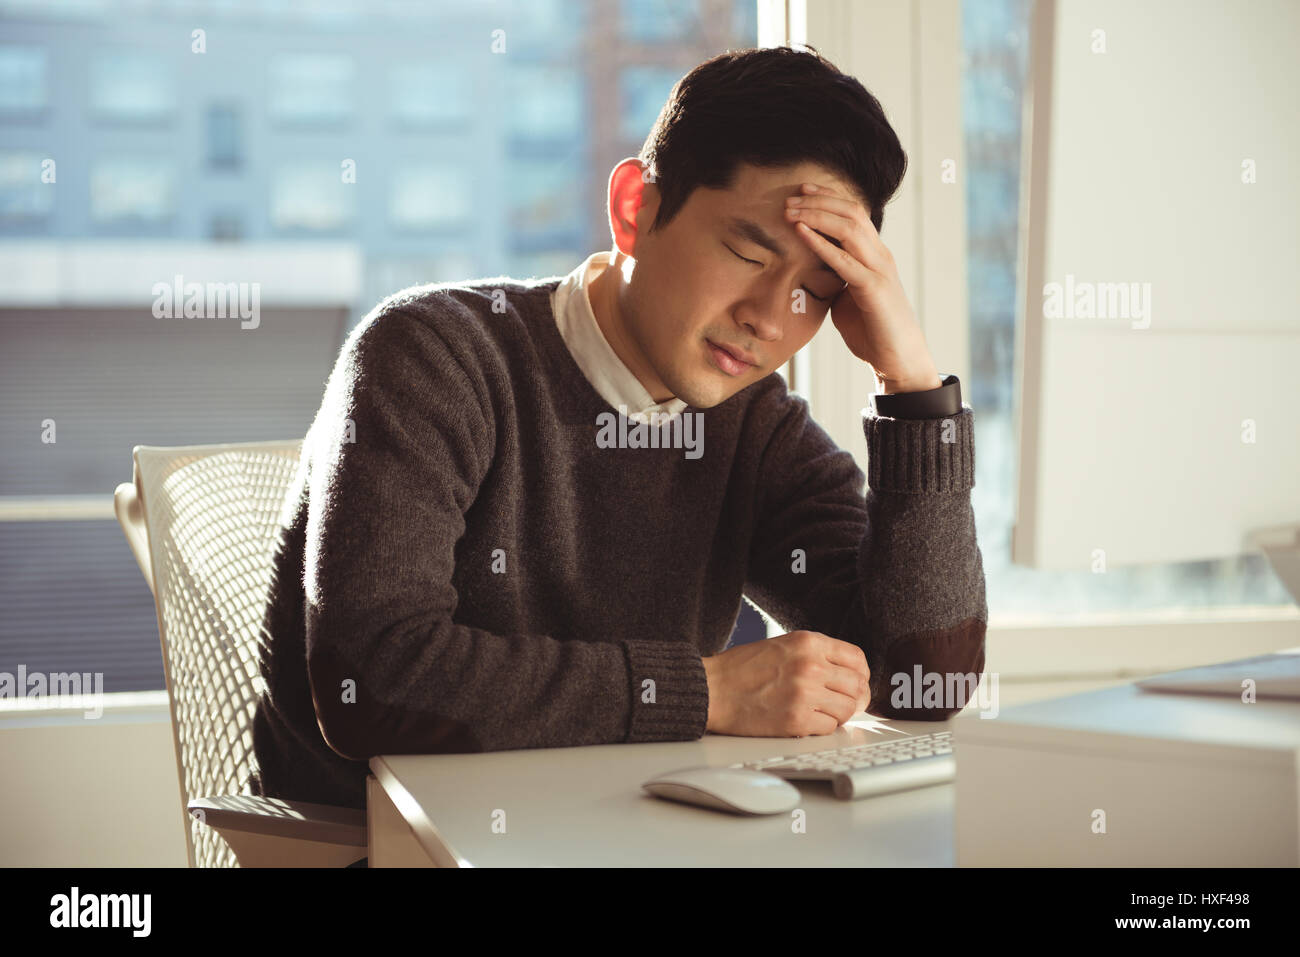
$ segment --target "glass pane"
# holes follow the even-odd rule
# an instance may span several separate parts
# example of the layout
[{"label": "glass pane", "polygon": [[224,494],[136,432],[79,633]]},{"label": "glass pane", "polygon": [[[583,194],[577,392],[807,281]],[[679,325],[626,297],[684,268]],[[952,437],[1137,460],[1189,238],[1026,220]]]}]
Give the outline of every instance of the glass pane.
[{"label": "glass pane", "polygon": [[401,168],[393,176],[390,198],[390,219],[394,226],[410,229],[441,228],[464,225],[472,214],[470,181],[463,171],[450,167],[423,166]]},{"label": "glass pane", "polygon": [[95,222],[125,224],[157,224],[172,216],[175,171],[170,163],[156,158],[135,158],[107,159],[95,162],[91,168],[90,187],[91,217]]},{"label": "glass pane", "polygon": [[[305,434],[344,336],[380,300],[407,286],[505,274],[521,278],[563,275],[610,241],[605,192],[611,168],[639,147],[673,83],[698,62],[756,42],[756,0],[627,4],[611,0],[497,0],[313,4],[243,0],[221,6],[212,22],[195,21],[193,3],[114,4],[93,0],[0,3],[0,236],[65,244],[98,243],[144,256],[173,242],[204,256],[248,255],[247,280],[260,283],[262,317],[256,331],[231,322],[161,321],[150,313],[152,281],[173,277],[159,264],[138,289],[124,276],[113,300],[31,309],[0,288],[0,446],[8,450],[0,497],[101,495],[129,477],[131,445],[253,441]],[[12,669],[44,637],[107,635],[120,659],[118,638],[155,618],[152,598],[122,541],[114,562],[113,602],[72,603],[57,615],[34,610],[22,629],[0,630],[0,671]],[[73,551],[86,536],[110,538],[112,521],[60,523],[60,538],[42,522],[1,529],[0,557],[24,568],[23,593],[48,597],[85,575]],[[359,273],[356,301],[335,306],[274,304],[278,275],[263,263],[311,245],[354,252]],[[106,686],[118,691],[161,687],[161,669],[106,665]],[[737,636],[764,634],[756,613],[745,604]],[[42,160],[58,158],[59,184],[41,183]],[[190,30],[207,29],[206,53],[191,53]],[[102,50],[94,26],[111,25],[115,44]],[[57,423],[57,443],[39,441],[45,420]],[[49,541],[33,566],[30,534]],[[91,285],[114,286],[107,266]]]},{"label": "glass pane", "polygon": [[454,125],[472,120],[470,78],[467,72],[450,64],[405,63],[393,66],[390,73],[392,116],[405,126],[420,126]]},{"label": "glass pane", "polygon": [[4,45],[0,47],[0,115],[18,115],[36,113],[45,108],[48,102],[47,63],[45,51],[37,48]]},{"label": "glass pane", "polygon": [[90,70],[90,106],[101,119],[129,122],[156,121],[166,119],[174,113],[176,102],[176,89],[165,60],[157,56],[138,52],[111,52],[95,56]]},{"label": "glass pane", "polygon": [[508,68],[509,130],[516,142],[570,142],[581,135],[584,112],[586,108],[583,77],[576,68],[559,64],[544,65],[525,64]]},{"label": "glass pane", "polygon": [[1174,612],[1224,605],[1291,605],[1290,599],[1262,555],[1252,554],[1218,560],[1130,567],[1110,567],[1105,571],[1046,572],[1013,565],[1010,559],[1017,452],[1014,419],[1016,280],[1022,104],[1027,65],[1030,0],[963,0],[963,101],[967,163],[967,195],[972,381],[964,387],[964,397],[975,411],[977,476],[973,499],[986,575],[990,613],[1005,621],[1016,617],[1064,619],[1099,612],[1162,610]]},{"label": "glass pane", "polygon": [[637,66],[624,68],[620,75],[620,135],[639,149],[656,120],[675,84],[682,77],[680,71],[670,68]]},{"label": "glass pane", "polygon": [[313,161],[281,166],[275,173],[272,183],[270,214],[272,225],[281,230],[299,229],[319,231],[336,230],[352,221],[355,184],[346,183],[340,167]]},{"label": "glass pane", "polygon": [[216,105],[209,108],[207,115],[208,161],[211,166],[221,168],[234,168],[239,166],[242,160],[242,146],[240,134],[240,112],[235,106]]},{"label": "glass pane", "polygon": [[654,43],[683,39],[697,29],[698,19],[698,0],[619,0],[620,32],[626,39],[639,42]]},{"label": "glass pane", "polygon": [[338,122],[350,116],[353,108],[354,66],[351,58],[343,55],[309,54],[282,55],[270,64],[270,114],[282,122],[308,124]]},{"label": "glass pane", "polygon": [[55,184],[42,181],[42,165],[54,161],[37,153],[7,151],[0,154],[0,222],[20,223],[31,220],[38,220],[48,215],[52,210]]}]

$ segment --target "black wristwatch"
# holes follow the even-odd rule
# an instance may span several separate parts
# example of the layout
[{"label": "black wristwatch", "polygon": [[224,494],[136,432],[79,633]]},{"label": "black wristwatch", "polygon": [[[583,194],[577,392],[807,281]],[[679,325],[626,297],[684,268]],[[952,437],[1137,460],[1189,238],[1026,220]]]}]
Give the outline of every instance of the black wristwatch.
[{"label": "black wristwatch", "polygon": [[950,374],[942,378],[942,385],[936,389],[901,393],[876,394],[872,396],[874,412],[877,416],[906,419],[918,419],[941,418],[958,414],[962,411],[962,403],[959,380],[955,374]]}]

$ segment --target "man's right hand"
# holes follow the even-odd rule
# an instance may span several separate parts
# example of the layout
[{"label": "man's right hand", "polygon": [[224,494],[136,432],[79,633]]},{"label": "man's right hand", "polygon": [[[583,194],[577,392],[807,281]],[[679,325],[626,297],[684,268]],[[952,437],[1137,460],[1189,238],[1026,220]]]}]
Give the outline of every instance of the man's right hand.
[{"label": "man's right hand", "polygon": [[717,655],[703,658],[709,689],[708,732],[744,736],[783,737],[829,734],[870,704],[869,670],[864,652],[855,645],[813,631],[797,631],[732,648]]}]

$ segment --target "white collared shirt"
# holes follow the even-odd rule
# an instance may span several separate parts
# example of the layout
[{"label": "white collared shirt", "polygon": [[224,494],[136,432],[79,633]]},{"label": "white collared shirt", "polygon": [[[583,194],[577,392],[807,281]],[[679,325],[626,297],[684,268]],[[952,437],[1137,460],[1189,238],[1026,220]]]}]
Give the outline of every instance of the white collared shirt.
[{"label": "white collared shirt", "polygon": [[626,405],[628,419],[649,423],[652,412],[661,413],[659,423],[671,421],[686,407],[686,403],[675,397],[663,403],[657,403],[609,344],[597,322],[589,299],[589,285],[610,263],[610,252],[606,250],[592,254],[561,281],[552,295],[551,304],[560,333],[576,363],[597,392],[615,409]]}]

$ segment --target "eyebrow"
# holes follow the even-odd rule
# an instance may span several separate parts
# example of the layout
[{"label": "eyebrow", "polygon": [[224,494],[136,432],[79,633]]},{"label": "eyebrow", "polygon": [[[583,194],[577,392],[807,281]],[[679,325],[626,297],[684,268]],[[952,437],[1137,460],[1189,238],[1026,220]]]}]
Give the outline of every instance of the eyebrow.
[{"label": "eyebrow", "polygon": [[[747,240],[773,253],[784,260],[788,258],[787,250],[777,239],[769,235],[758,223],[742,217],[731,216],[724,218],[724,226],[731,233]],[[842,282],[844,281],[832,267],[819,258],[816,268],[829,272]],[[820,235],[837,247],[842,248],[842,242],[815,230]]]}]

